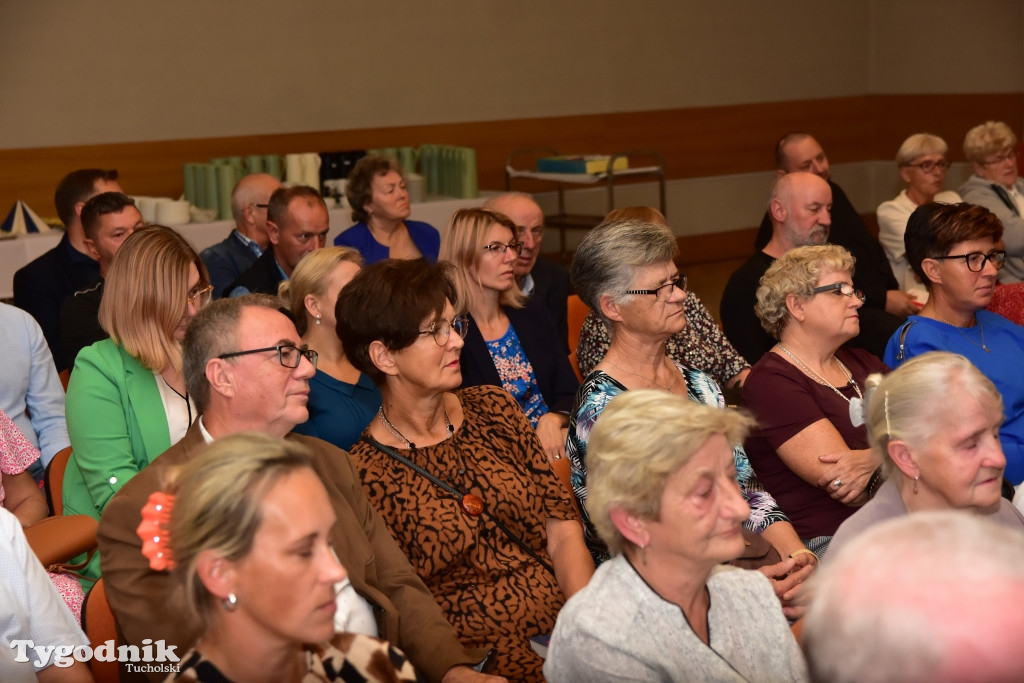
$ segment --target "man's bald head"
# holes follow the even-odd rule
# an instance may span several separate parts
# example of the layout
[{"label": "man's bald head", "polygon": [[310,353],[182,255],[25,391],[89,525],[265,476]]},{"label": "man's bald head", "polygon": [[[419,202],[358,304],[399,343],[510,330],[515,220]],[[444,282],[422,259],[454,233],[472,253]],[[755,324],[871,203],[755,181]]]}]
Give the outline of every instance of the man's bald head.
[{"label": "man's bald head", "polygon": [[262,173],[246,175],[238,182],[233,190],[231,200],[232,214],[239,232],[266,248],[268,241],[266,225],[267,215],[267,205],[273,192],[281,187],[281,182],[274,176]]},{"label": "man's bald head", "polygon": [[524,245],[523,252],[517,259],[515,265],[515,276],[519,281],[532,270],[540,253],[544,229],[544,214],[540,207],[529,194],[516,192],[509,192],[491,198],[484,204],[484,208],[501,213],[509,217],[516,226],[516,236]]},{"label": "man's bald head", "polygon": [[815,174],[803,172],[793,172],[778,177],[772,189],[769,208],[773,229],[772,241],[782,248],[782,253],[796,247],[826,243],[831,222],[832,192],[827,182]]},{"label": "man's bald head", "polygon": [[775,152],[776,163],[779,175],[797,172],[806,172],[815,174],[827,181],[830,179],[830,164],[820,144],[809,134],[801,132],[794,132],[784,136],[777,142]]}]

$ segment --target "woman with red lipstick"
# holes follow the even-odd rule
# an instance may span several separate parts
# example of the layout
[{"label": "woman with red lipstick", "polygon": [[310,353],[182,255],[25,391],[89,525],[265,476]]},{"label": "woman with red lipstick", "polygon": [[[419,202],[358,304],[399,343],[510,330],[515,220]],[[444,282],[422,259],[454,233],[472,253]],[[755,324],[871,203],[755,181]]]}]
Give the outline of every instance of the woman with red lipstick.
[{"label": "woman with red lipstick", "polygon": [[910,317],[889,341],[884,359],[892,367],[927,351],[944,350],[965,356],[993,382],[1002,395],[1005,419],[1000,428],[1002,448],[1006,458],[1006,478],[1017,487],[1024,479],[1024,329],[1002,317],[985,309],[992,299],[998,276],[1007,258],[1000,245],[1005,229],[997,216],[984,207],[967,204],[944,205],[932,203],[920,206],[910,217],[905,238],[908,260],[929,290],[929,300],[919,315]]},{"label": "woman with red lipstick", "polygon": [[230,681],[288,683],[319,681],[414,681],[415,674],[400,652],[367,635],[335,634],[336,594],[346,575],[329,541],[337,516],[305,446],[252,432],[221,438],[180,470],[170,492],[153,494],[142,516],[157,529],[147,534],[140,525],[144,551],[154,569],[172,568],[181,585],[181,598],[203,621],[206,629],[192,651],[181,655],[180,670],[165,680],[207,683]]},{"label": "woman with red lipstick", "polygon": [[467,322],[452,305],[457,296],[449,264],[389,260],[365,267],[340,293],[337,308],[337,328],[347,358],[380,386],[383,406],[349,453],[368,497],[467,647],[494,647],[494,673],[515,681],[542,681],[542,660],[530,647],[530,637],[550,633],[564,600],[585,585],[593,571],[579,519],[568,494],[549,466],[538,438],[521,409],[507,392],[496,386],[462,387],[460,359]]},{"label": "woman with red lipstick", "polygon": [[858,312],[864,302],[864,294],[853,287],[854,259],[847,250],[834,244],[794,248],[775,261],[762,278],[755,309],[765,330],[779,342],[754,366],[743,387],[744,402],[758,420],[758,426],[746,440],[746,450],[758,478],[784,509],[807,548],[821,557],[837,527],[869,498],[878,479],[876,473],[881,459],[869,450],[863,414],[864,383],[869,374],[888,370],[879,358],[863,350],[843,347],[860,332]]},{"label": "woman with red lipstick", "polygon": [[523,296],[515,280],[515,261],[523,246],[516,238],[515,224],[503,214],[483,209],[461,209],[450,220],[441,246],[440,259],[454,265],[457,292],[456,310],[467,313],[470,322],[462,355],[462,386],[492,385],[501,386],[517,400],[540,439],[550,461],[560,459],[564,454],[568,415],[579,384],[547,310],[540,300]]},{"label": "woman with red lipstick", "polygon": [[867,528],[891,518],[926,510],[956,509],[987,516],[1000,523],[1024,532],[1024,515],[1000,495],[1006,462],[1000,442],[999,429],[1003,419],[1003,401],[995,386],[964,356],[943,352],[929,352],[907,362],[887,376],[873,375],[866,381],[871,390],[867,415],[872,448],[883,457],[886,479],[874,498],[841,525],[830,546],[830,555]]}]

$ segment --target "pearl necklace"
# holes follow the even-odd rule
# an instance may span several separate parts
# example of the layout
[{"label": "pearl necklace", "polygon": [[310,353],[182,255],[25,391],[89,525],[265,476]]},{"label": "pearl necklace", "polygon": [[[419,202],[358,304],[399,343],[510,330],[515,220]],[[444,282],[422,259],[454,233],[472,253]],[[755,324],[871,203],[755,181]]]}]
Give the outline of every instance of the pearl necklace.
[{"label": "pearl necklace", "polygon": [[849,404],[849,415],[851,423],[854,427],[859,427],[864,424],[863,405],[863,394],[848,368],[833,354],[832,359],[847,378],[848,383],[852,385],[858,397],[852,399],[846,396],[789,350],[779,341],[776,346],[793,360],[802,370],[818,383],[830,388]]},{"label": "pearl necklace", "polygon": [[[381,405],[378,411],[378,417],[387,430],[395,437],[405,442],[410,450],[414,450],[417,448],[415,444],[407,439],[387,418]],[[449,419],[446,408],[443,405],[443,415],[447,433],[446,439],[454,434],[454,429]]]}]

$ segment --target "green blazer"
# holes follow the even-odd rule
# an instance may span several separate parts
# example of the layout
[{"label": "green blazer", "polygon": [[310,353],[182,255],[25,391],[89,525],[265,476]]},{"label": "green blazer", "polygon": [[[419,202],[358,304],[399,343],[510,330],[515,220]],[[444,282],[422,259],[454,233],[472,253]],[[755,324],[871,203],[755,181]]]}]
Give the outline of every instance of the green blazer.
[{"label": "green blazer", "polygon": [[[66,403],[66,417],[72,452],[64,477],[63,503],[66,515],[85,514],[98,520],[110,499],[130,479],[171,446],[166,416],[153,372],[108,338],[82,350],[77,357],[68,387]],[[95,579],[99,576],[98,553],[81,574]]]}]

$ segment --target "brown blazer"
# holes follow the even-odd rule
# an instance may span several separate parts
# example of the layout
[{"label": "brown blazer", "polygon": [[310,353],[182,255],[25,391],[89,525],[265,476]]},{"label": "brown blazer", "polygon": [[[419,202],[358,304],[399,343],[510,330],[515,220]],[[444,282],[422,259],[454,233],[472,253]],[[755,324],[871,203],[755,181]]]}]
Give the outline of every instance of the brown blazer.
[{"label": "brown blazer", "polygon": [[[347,453],[319,439],[289,433],[286,438],[304,443],[313,453],[315,469],[325,484],[338,519],[332,539],[337,553],[356,591],[375,608],[381,636],[402,649],[421,675],[432,681],[439,681],[450,667],[479,662],[485,653],[466,650],[425,585],[421,581],[366,497]],[[141,552],[141,541],[135,531],[141,520],[141,510],[152,492],[162,488],[171,470],[196,455],[205,444],[197,420],[182,439],[129,481],[110,501],[99,522],[98,539],[107,595],[125,643],[139,645],[145,637],[178,646],[177,656],[185,655],[202,633],[202,623],[187,614],[179,585],[167,572],[153,572]],[[163,680],[165,673],[149,674],[150,680]]]}]

